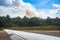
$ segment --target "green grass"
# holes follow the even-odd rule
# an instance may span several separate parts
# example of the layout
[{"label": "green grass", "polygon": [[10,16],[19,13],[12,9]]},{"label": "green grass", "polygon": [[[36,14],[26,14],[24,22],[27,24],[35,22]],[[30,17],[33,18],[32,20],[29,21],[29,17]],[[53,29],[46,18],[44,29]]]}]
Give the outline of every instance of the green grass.
[{"label": "green grass", "polygon": [[51,26],[37,26],[25,27],[16,26],[12,27],[8,27],[0,28],[1,29],[10,29],[21,30],[60,30],[60,28],[57,27],[59,26],[53,26],[49,25]]}]

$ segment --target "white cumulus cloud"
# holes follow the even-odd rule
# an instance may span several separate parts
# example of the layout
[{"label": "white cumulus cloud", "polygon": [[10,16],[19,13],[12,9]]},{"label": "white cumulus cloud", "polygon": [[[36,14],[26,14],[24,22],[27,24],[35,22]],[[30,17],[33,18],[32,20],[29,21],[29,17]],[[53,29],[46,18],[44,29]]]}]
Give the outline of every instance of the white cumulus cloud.
[{"label": "white cumulus cloud", "polygon": [[[13,3],[13,1],[15,1],[15,0],[6,0],[6,3],[10,4],[10,6],[7,7],[0,6],[0,16],[6,16],[7,14],[10,15],[11,17],[17,17],[17,16],[24,17],[26,15],[26,11],[28,11],[29,15],[34,16],[35,15],[36,16],[40,18],[47,18],[48,16],[52,18],[57,17],[57,16],[60,17],[59,15],[60,15],[59,9],[60,10],[60,5],[57,4],[53,4],[54,7],[56,7],[57,9],[52,9],[52,10],[49,9],[49,10],[46,10],[44,9],[44,10],[37,11],[35,8],[31,3],[25,3],[25,2],[23,2],[23,0],[18,0],[19,3],[18,3],[19,5]],[[57,14],[58,12],[59,14]],[[17,6],[16,6],[17,5]],[[34,15],[33,15],[34,14]]]},{"label": "white cumulus cloud", "polygon": [[58,4],[53,4],[53,6],[60,9],[60,5]]},{"label": "white cumulus cloud", "polygon": [[13,1],[16,1],[14,0],[6,0],[6,4],[7,3],[11,5],[8,7],[6,7],[0,6],[0,11],[1,9],[0,14],[1,16],[5,15],[4,16],[8,14],[9,15],[12,17],[14,17],[18,16],[23,17],[25,14],[26,16],[26,11],[28,10],[32,12],[30,13],[34,12],[35,14],[35,10],[34,6],[29,3],[22,2],[24,1],[22,0],[18,0],[19,4],[18,6],[14,5]]}]

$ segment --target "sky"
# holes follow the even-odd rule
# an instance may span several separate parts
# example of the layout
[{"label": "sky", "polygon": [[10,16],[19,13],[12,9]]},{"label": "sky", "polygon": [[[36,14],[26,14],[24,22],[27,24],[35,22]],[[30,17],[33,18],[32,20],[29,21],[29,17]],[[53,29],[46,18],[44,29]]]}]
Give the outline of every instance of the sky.
[{"label": "sky", "polygon": [[[60,17],[60,0],[0,0],[0,16],[3,16],[10,15],[10,17],[17,17],[18,16],[23,18],[26,14],[27,9],[29,14],[27,15],[30,16],[28,15],[32,16],[35,16],[41,18],[47,18],[48,16],[52,18],[59,17]],[[34,14],[33,15],[33,13],[34,13]]]}]

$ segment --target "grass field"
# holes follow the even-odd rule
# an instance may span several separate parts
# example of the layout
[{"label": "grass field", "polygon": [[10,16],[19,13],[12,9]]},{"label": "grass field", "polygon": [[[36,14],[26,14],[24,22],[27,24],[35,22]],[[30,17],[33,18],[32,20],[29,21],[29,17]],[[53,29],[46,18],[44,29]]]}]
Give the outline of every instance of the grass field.
[{"label": "grass field", "polygon": [[28,27],[24,26],[26,27],[18,26],[6,27],[2,28],[4,27],[0,28],[1,29],[10,29],[21,30],[60,30],[60,26],[53,26],[49,25],[51,26],[30,26],[32,27],[26,26]]}]

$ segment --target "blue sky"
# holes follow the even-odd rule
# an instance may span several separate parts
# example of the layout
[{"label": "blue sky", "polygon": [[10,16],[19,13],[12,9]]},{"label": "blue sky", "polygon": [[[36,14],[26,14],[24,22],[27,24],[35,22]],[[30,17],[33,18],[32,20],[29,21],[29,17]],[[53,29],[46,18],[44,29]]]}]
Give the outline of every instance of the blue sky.
[{"label": "blue sky", "polygon": [[[25,14],[28,9],[30,13],[29,14],[32,15],[32,13],[35,13],[36,16],[45,18],[48,17],[48,16],[52,18],[54,18],[54,17],[60,17],[60,0],[19,0],[18,2],[17,0],[0,0],[0,16],[6,16],[7,14],[10,15],[11,17],[17,17],[18,16],[22,17],[22,16],[27,15]],[[12,7],[12,4],[14,7]],[[18,5],[18,7],[16,5]],[[13,16],[14,14],[15,16]],[[27,10],[24,9],[27,9]],[[18,10],[20,10],[18,11]],[[31,11],[31,12],[30,11]],[[4,13],[5,13],[5,14]]]},{"label": "blue sky", "polygon": [[28,2],[35,6],[35,7],[37,10],[46,9],[53,9],[55,8],[51,5],[54,4],[60,4],[60,0],[23,0],[24,2]]}]

